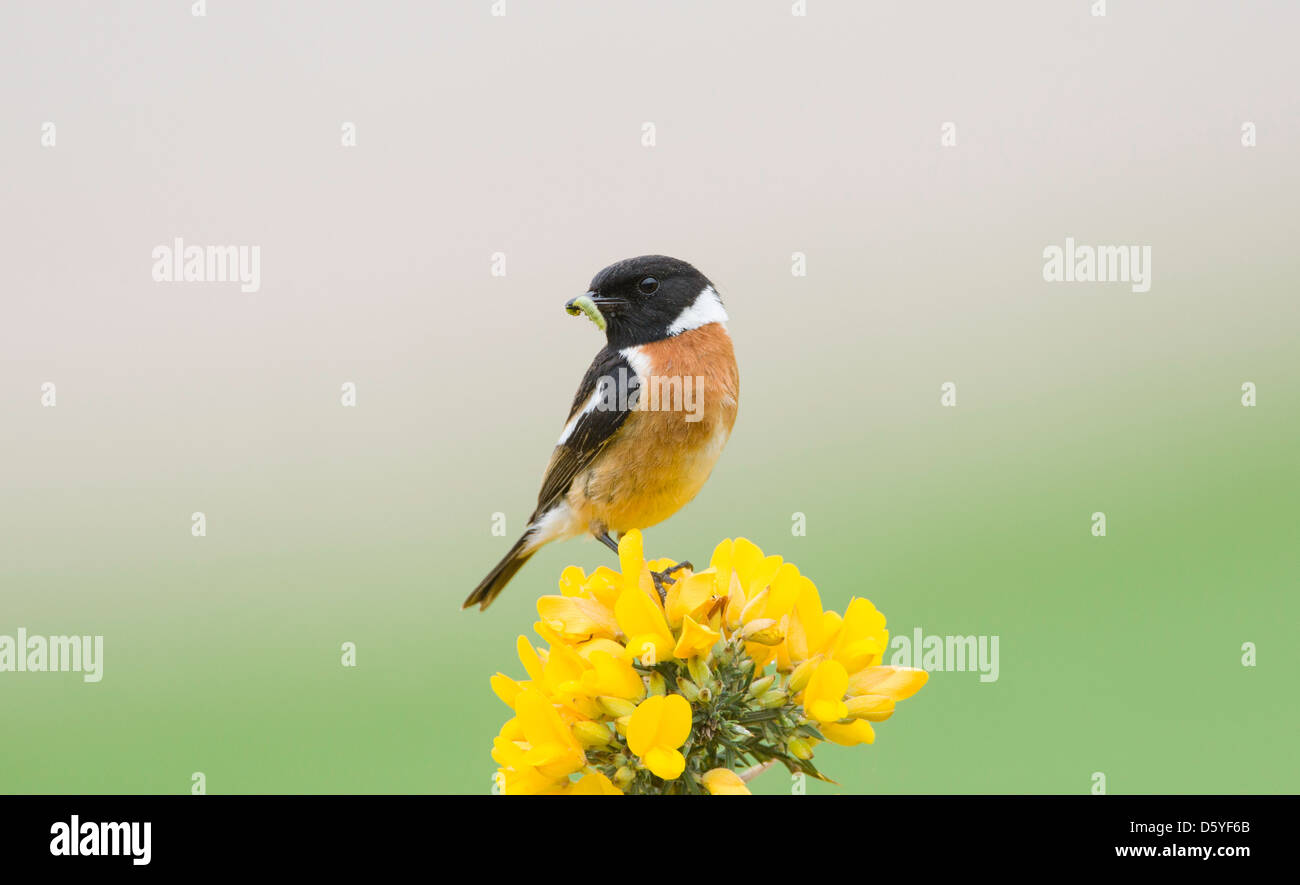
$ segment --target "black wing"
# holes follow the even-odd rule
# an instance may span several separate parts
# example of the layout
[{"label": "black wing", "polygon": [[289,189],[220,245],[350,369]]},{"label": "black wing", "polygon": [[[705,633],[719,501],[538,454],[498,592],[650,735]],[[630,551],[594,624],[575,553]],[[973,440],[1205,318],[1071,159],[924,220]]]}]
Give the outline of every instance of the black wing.
[{"label": "black wing", "polygon": [[624,424],[639,392],[638,377],[628,361],[617,351],[606,347],[598,353],[584,376],[575,396],[566,427],[573,423],[571,431],[556,447],[544,477],[534,518],[551,509],[567,494],[574,478],[591,464]]}]

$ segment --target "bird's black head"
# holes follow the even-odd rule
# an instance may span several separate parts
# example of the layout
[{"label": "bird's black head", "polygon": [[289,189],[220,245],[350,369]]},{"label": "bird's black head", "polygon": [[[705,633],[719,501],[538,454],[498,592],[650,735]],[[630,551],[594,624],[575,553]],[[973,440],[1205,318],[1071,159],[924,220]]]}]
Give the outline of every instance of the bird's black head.
[{"label": "bird's black head", "polygon": [[[605,268],[594,277],[584,298],[590,299],[604,319],[608,345],[616,349],[657,341],[712,322],[726,322],[727,316],[715,289],[707,278],[687,262],[660,255],[647,255],[620,261]],[[576,297],[565,306],[575,312]]]}]

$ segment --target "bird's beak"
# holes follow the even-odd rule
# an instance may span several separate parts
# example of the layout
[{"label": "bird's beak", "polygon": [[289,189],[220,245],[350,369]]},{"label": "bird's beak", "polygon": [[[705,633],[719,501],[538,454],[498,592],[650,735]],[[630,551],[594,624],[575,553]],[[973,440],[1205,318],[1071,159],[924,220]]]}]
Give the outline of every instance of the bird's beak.
[{"label": "bird's beak", "polygon": [[605,316],[601,310],[602,305],[607,307],[622,303],[621,299],[615,299],[601,298],[591,291],[565,302],[565,310],[572,315],[585,314],[601,331],[605,331],[607,325]]}]

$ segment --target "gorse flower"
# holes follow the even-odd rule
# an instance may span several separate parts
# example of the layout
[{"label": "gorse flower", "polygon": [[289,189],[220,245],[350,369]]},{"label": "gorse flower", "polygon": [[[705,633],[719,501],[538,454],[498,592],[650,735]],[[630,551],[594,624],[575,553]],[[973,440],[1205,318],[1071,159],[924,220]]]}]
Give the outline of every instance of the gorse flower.
[{"label": "gorse flower", "polygon": [[680,570],[661,596],[650,574],[674,564],[667,560],[644,561],[640,533],[628,532],[619,543],[620,572],[601,566],[590,575],[572,565],[560,575],[559,594],[539,598],[536,631],[549,646],[542,650],[520,635],[516,649],[527,678],[520,682],[498,672],[491,680],[492,689],[514,712],[494,741],[492,756],[499,766],[498,783],[505,793],[705,793],[720,795],[748,793],[745,773],[779,761],[791,771],[826,779],[811,762],[817,745],[825,740],[849,746],[875,741],[872,723],[889,718],[896,703],[916,693],[928,679],[924,670],[880,665],[889,637],[884,616],[865,598],[852,598],[843,616],[823,609],[816,586],[795,567],[742,538],[719,543],[705,571]]}]

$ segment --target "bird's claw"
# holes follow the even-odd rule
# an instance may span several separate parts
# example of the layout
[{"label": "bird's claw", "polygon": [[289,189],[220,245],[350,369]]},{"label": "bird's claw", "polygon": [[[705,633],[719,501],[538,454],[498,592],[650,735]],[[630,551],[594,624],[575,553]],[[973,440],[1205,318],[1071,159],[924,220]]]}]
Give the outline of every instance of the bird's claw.
[{"label": "bird's claw", "polygon": [[683,569],[691,569],[693,572],[693,565],[688,561],[683,561],[657,572],[651,571],[650,574],[656,590],[662,602],[666,600],[666,592],[665,584],[670,584],[675,583],[676,578],[671,577],[673,573]]}]

